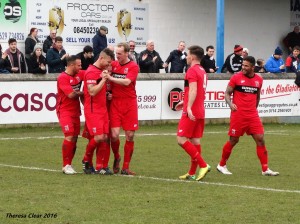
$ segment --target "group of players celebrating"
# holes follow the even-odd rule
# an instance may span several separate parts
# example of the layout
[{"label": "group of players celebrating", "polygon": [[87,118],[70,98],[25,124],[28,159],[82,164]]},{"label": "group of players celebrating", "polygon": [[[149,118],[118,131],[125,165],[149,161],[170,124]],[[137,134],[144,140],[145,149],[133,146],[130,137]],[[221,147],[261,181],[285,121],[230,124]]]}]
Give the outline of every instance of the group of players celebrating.
[{"label": "group of players celebrating", "polygon": [[[119,43],[115,49],[116,59],[113,51],[107,48],[102,51],[94,64],[89,66],[86,71],[81,70],[81,60],[75,56],[67,58],[67,69],[60,74],[57,80],[57,99],[56,112],[65,137],[62,146],[63,167],[62,171],[66,174],[75,174],[76,172],[72,166],[72,162],[76,149],[77,138],[80,133],[80,99],[84,106],[85,127],[82,135],[89,140],[82,161],[84,173],[89,174],[93,173],[107,175],[120,173],[120,165],[121,157],[119,151],[120,141],[119,136],[121,126],[124,130],[126,141],[124,145],[124,152],[123,165],[121,171],[121,175],[136,175],[129,167],[134,148],[134,134],[138,127],[138,116],[137,97],[135,87],[139,69],[138,65],[129,58],[129,47],[127,43]],[[267,176],[276,176],[280,174],[269,169],[268,164],[268,155],[264,140],[264,129],[259,117],[257,109],[260,98],[260,92],[263,80],[259,75],[254,73],[255,61],[253,57],[249,56],[243,59],[242,70],[231,77],[225,93],[225,99],[231,110],[230,125],[228,133],[230,137],[223,147],[221,159],[216,169],[223,174],[228,175],[232,174],[228,169],[226,165],[234,146],[238,143],[239,139],[245,133],[252,136],[256,144],[257,155],[261,163],[262,175]],[[185,97],[183,101],[177,104],[176,109],[183,110],[177,132],[177,142],[187,153],[191,159],[190,169],[187,173],[178,177],[183,180],[202,180],[211,169],[202,156],[200,140],[204,132],[205,120],[205,110],[204,106],[205,94],[208,79],[205,71],[200,64],[205,52],[200,46],[194,45],[188,48],[187,57],[188,70],[185,75],[184,82]],[[114,155],[113,172],[109,169],[108,165],[110,154],[110,147]],[[93,155],[96,150],[96,166],[93,165]],[[84,81],[83,91],[81,91],[81,85]],[[195,174],[199,166],[199,175]]]}]

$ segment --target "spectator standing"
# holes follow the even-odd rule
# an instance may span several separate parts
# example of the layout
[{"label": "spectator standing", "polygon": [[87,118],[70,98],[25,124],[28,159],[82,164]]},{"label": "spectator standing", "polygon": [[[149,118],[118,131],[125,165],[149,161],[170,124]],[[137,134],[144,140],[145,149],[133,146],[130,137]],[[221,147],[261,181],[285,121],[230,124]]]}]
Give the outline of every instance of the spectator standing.
[{"label": "spectator standing", "polygon": [[266,71],[264,67],[265,63],[264,59],[257,59],[256,64],[257,64],[254,69],[254,72],[259,73],[266,73]]},{"label": "spectator standing", "polygon": [[216,66],[215,60],[213,56],[214,56],[215,49],[214,48],[212,45],[210,45],[206,47],[206,56],[205,54],[201,61],[201,66],[205,69],[206,73],[214,73],[219,69]]},{"label": "spectator standing", "polygon": [[249,55],[249,51],[248,48],[243,48],[242,54],[242,58],[244,58],[248,56]]},{"label": "spectator standing", "polygon": [[279,46],[275,50],[273,55],[266,61],[265,68],[267,72],[276,73],[280,73],[285,71],[285,67],[284,62],[282,58],[282,55],[283,53]]},{"label": "spectator standing", "polygon": [[224,145],[221,159],[216,169],[223,174],[228,175],[232,174],[228,169],[226,165],[229,158],[234,147],[239,141],[240,137],[247,133],[247,135],[251,135],[256,144],[256,152],[261,164],[262,174],[264,176],[276,176],[280,174],[269,169],[268,164],[268,155],[264,138],[264,129],[258,113],[257,107],[259,105],[261,88],[263,83],[263,78],[259,75],[254,73],[255,60],[251,55],[243,59],[242,71],[233,75],[230,80],[226,89],[225,96],[225,100],[231,110],[229,132],[228,130],[229,140]]},{"label": "spectator standing", "polygon": [[136,47],[135,41],[131,40],[128,42],[130,49],[129,54],[129,58],[134,61],[134,62],[138,64],[138,61],[139,55],[135,50],[135,45]]},{"label": "spectator standing", "polygon": [[111,147],[114,154],[114,158],[113,169],[114,173],[118,173],[120,169],[120,163],[121,159],[119,151],[120,141],[120,128],[122,127],[125,132],[125,136],[126,140],[124,146],[124,159],[121,174],[124,175],[135,175],[135,172],[131,171],[129,168],[134,149],[134,135],[136,130],[138,130],[138,113],[136,88],[136,82],[139,70],[138,65],[129,58],[129,53],[130,49],[127,43],[119,43],[116,48],[116,55],[117,61],[112,62],[112,76],[107,77],[110,82],[112,90],[112,99],[110,107],[111,138]]},{"label": "spectator standing", "polygon": [[58,36],[55,38],[55,42],[53,46],[53,47],[48,50],[46,55],[46,59],[48,66],[49,73],[59,73],[65,70],[65,66],[67,65],[66,60],[69,56],[63,48],[63,41],[62,37]]},{"label": "spectator standing", "polygon": [[295,46],[293,49],[292,53],[287,57],[285,65],[286,67],[286,72],[295,73],[300,70],[299,65],[300,60],[299,58],[300,48],[299,46]]},{"label": "spectator standing", "polygon": [[93,50],[94,49],[90,46],[88,45],[83,48],[83,52],[78,53],[77,56],[81,59],[82,67],[83,70],[86,70],[89,66],[90,65],[94,63]]},{"label": "spectator standing", "polygon": [[39,74],[46,74],[47,70],[46,69],[46,59],[42,54],[42,45],[40,44],[36,44],[32,53],[30,57],[27,59],[28,73]]},{"label": "spectator standing", "polygon": [[17,43],[16,39],[12,38],[11,37],[8,41],[9,47],[5,52],[7,55],[8,63],[10,64],[8,68],[10,73],[26,73],[26,65],[25,58],[23,54],[17,47]]},{"label": "spectator standing", "polygon": [[235,45],[234,49],[234,53],[228,55],[223,66],[222,67],[221,72],[223,73],[227,72],[234,73],[239,72],[242,68],[242,62],[243,60],[242,55],[243,47],[240,45]]},{"label": "spectator standing", "polygon": [[163,67],[163,62],[158,52],[154,50],[154,43],[152,40],[148,40],[146,46],[146,50],[142,51],[139,56],[139,60],[140,70],[141,73],[159,73],[159,69],[162,69]]},{"label": "spectator standing", "polygon": [[294,47],[296,46],[300,46],[300,28],[299,26],[295,26],[292,32],[288,33],[287,35],[283,40],[284,45],[288,48],[290,54],[291,53],[292,53]]},{"label": "spectator standing", "polygon": [[[106,48],[99,54],[98,58],[94,64],[89,66],[85,73],[84,82],[84,110],[88,132],[93,137],[89,139],[89,143],[87,144],[85,153],[82,161],[84,173],[89,174],[94,173],[100,173],[100,170],[104,167],[100,167],[99,161],[96,165],[96,169],[94,172],[92,162],[94,150],[97,148],[98,151],[106,151],[106,144],[100,144],[107,141],[107,136],[109,132],[109,124],[108,113],[106,103],[106,83],[107,79],[108,69],[114,56],[113,52],[110,49]],[[113,173],[109,170],[106,171],[111,174]],[[99,156],[99,153],[96,154]]]},{"label": "spectator standing", "polygon": [[31,27],[30,32],[27,37],[25,41],[25,57],[26,59],[30,58],[32,51],[33,53],[34,47],[37,43],[41,43],[40,42],[37,37],[38,33],[38,29],[36,28],[32,28]]},{"label": "spectator standing", "polygon": [[81,113],[80,106],[80,102],[79,98],[83,96],[83,92],[80,91],[81,86],[84,74],[84,71],[80,71],[81,67],[81,62],[79,58],[75,56],[72,56],[67,59],[67,66],[66,70],[59,75],[57,79],[57,96],[56,111],[57,115],[62,131],[64,134],[64,138],[62,146],[63,167],[62,172],[69,175],[76,174],[76,172],[72,166],[72,161],[75,154],[77,141],[80,130],[80,117]]},{"label": "spectator standing", "polygon": [[[183,109],[182,116],[178,124],[177,141],[180,147],[182,147],[191,158],[191,166],[188,173],[178,178],[184,180],[189,179],[194,179],[198,181],[202,180],[210,169],[209,165],[204,160],[201,155],[201,150],[200,139],[203,135],[205,122],[205,112],[204,103],[207,84],[207,76],[205,70],[201,67],[200,62],[204,54],[204,50],[199,46],[192,46],[188,48],[187,62],[190,67],[187,72],[184,79],[185,86],[184,89],[185,92],[184,101],[176,104],[176,110]],[[200,169],[199,174],[196,178],[195,175],[198,165]]]},{"label": "spectator standing", "polygon": [[186,46],[184,41],[180,41],[178,45],[177,49],[176,49],[172,51],[163,65],[163,67],[165,67],[167,73],[168,71],[168,66],[171,62],[170,73],[183,73],[184,69],[184,67],[186,72],[187,65],[186,56],[187,56],[186,52],[184,52]]},{"label": "spectator standing", "polygon": [[10,64],[7,57],[7,53],[2,51],[2,46],[0,43],[0,56],[1,54],[0,61],[0,73],[5,74],[11,73],[8,71],[12,68],[10,68]]},{"label": "spectator standing", "polygon": [[107,39],[106,35],[108,34],[108,28],[105,26],[101,26],[99,30],[93,38],[92,40],[93,46],[94,60],[97,60],[100,53],[103,49],[107,48]]},{"label": "spectator standing", "polygon": [[43,52],[46,54],[49,49],[52,48],[54,43],[55,43],[55,39],[57,32],[55,29],[50,31],[50,35],[48,36],[47,37],[43,44]]}]

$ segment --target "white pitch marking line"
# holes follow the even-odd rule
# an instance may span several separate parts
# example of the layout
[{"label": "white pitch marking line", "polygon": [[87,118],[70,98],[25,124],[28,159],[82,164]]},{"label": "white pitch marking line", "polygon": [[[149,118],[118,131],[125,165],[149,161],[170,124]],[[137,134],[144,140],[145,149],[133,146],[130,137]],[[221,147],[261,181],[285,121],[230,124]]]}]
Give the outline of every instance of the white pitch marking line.
[{"label": "white pitch marking line", "polygon": [[[162,181],[167,182],[186,183],[193,183],[219,186],[232,187],[246,189],[258,190],[275,192],[290,193],[300,193],[300,190],[289,190],[283,189],[267,188],[251,186],[243,185],[230,184],[214,182],[207,182],[199,181],[201,182],[189,181],[179,180],[175,179],[161,178],[156,177],[138,176],[129,176],[117,175],[115,176],[119,176],[131,178],[145,179]],[[1,164],[0,162],[0,166],[21,169],[36,170],[40,171],[57,172],[63,172],[60,170],[48,169],[36,167],[16,166],[16,165]],[[82,174],[82,172],[78,172],[78,174]]]},{"label": "white pitch marking line", "polygon": [[[60,139],[64,138],[63,135],[61,136],[49,136],[31,137],[25,137],[7,138],[0,138],[0,141],[11,140],[20,140],[35,139],[39,140],[50,139]],[[176,136],[176,135],[175,131],[174,133],[157,133],[141,134],[137,133],[134,135],[139,136]],[[287,133],[283,133],[287,131],[268,131],[264,132],[267,134],[271,134],[276,135],[276,134],[285,135],[290,135]],[[210,132],[205,132],[205,134],[218,134],[227,133],[227,131],[215,131]],[[124,137],[124,134],[119,135],[122,137]],[[79,137],[81,137],[80,135]]]}]

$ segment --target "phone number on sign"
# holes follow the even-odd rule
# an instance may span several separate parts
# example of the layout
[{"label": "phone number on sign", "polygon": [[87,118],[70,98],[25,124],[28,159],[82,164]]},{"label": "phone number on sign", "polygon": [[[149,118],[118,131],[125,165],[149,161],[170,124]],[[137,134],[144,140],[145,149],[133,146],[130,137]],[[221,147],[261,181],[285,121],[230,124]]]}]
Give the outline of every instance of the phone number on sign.
[{"label": "phone number on sign", "polygon": [[155,102],[156,100],[156,96],[155,95],[151,96],[153,95],[147,95],[143,96],[138,96],[137,98],[138,102]]},{"label": "phone number on sign", "polygon": [[95,34],[99,29],[100,28],[94,27],[74,27],[73,30],[74,33],[88,33]]}]

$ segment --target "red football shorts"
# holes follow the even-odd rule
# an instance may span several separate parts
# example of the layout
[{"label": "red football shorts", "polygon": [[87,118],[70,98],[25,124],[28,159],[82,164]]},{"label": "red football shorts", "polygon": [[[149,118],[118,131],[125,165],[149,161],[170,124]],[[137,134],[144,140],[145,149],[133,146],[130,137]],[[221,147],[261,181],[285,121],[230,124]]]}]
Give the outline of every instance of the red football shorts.
[{"label": "red football shorts", "polygon": [[205,120],[203,119],[197,119],[194,121],[191,120],[187,115],[183,115],[180,120],[178,125],[177,136],[189,138],[201,138],[203,135],[205,124]]},{"label": "red football shorts", "polygon": [[253,117],[246,117],[242,115],[236,114],[231,114],[230,123],[230,127],[228,133],[229,136],[238,137],[243,136],[245,132],[247,135],[258,134],[264,134],[264,129],[261,121],[257,113],[257,115],[254,114]]},{"label": "red football shorts", "polygon": [[136,98],[113,98],[110,107],[110,116],[111,128],[120,127],[122,127],[124,130],[129,131],[138,130],[138,111],[137,102]]},{"label": "red football shorts", "polygon": [[68,116],[61,116],[60,118],[59,116],[59,121],[62,131],[63,132],[65,137],[72,136],[78,136],[80,133],[80,117],[78,116],[74,117]]},{"label": "red football shorts", "polygon": [[85,115],[86,123],[88,130],[89,135],[95,136],[96,135],[108,134],[109,132],[109,125],[108,114],[109,113],[105,112],[102,114],[87,114]]}]

